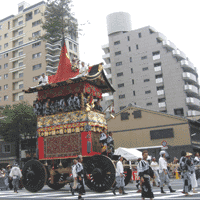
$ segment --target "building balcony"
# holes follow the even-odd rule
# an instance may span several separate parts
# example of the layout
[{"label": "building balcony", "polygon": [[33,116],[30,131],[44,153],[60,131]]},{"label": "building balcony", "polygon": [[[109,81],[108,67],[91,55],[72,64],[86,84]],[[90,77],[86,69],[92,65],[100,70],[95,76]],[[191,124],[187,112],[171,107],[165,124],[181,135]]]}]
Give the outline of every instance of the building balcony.
[{"label": "building balcony", "polygon": [[107,65],[103,65],[104,70],[105,69],[107,69],[111,68],[111,64],[105,64]]},{"label": "building balcony", "polygon": [[185,54],[186,53],[184,53],[181,51],[177,49],[178,50],[173,50],[172,52],[173,56],[177,58],[178,61],[182,60],[187,58]]},{"label": "building balcony", "polygon": [[200,111],[192,110],[188,110],[187,115],[190,116],[196,116],[200,115]]},{"label": "building balcony", "polygon": [[53,56],[49,54],[46,54],[46,61],[54,62],[58,62],[60,59],[60,55]]},{"label": "building balcony", "polygon": [[26,65],[25,64],[21,66],[16,66],[15,68],[9,69],[9,73],[12,73],[26,68]]},{"label": "building balcony", "polygon": [[192,95],[197,95],[198,97],[199,92],[198,87],[197,87],[193,85],[184,85],[184,90],[187,94]]},{"label": "building balcony", "polygon": [[161,66],[157,66],[159,67],[154,67],[154,71],[156,72],[160,72],[162,70]]},{"label": "building balcony", "polygon": [[18,24],[12,28],[11,27],[10,32],[21,28],[24,27],[25,27],[25,23],[24,23],[20,25],[18,25]]},{"label": "building balcony", "polygon": [[157,93],[157,95],[164,95],[164,90],[158,90]]},{"label": "building balcony", "polygon": [[109,45],[110,44],[104,44],[106,45],[102,45],[102,49],[104,52],[106,54],[110,52]]},{"label": "building balcony", "polygon": [[21,38],[25,36],[25,33],[23,33],[23,34],[15,36],[15,37],[10,38],[10,41],[19,40],[17,39]]},{"label": "building balcony", "polygon": [[195,72],[196,75],[196,69],[193,64],[193,63],[187,60],[181,60],[181,67],[186,70],[188,70],[192,72]]},{"label": "building balcony", "polygon": [[46,68],[46,72],[53,73],[54,75],[57,71],[58,67],[54,67],[48,66]]},{"label": "building balcony", "polygon": [[110,53],[108,53],[102,56],[102,57],[106,63],[107,64],[111,63],[110,62]]},{"label": "building balcony", "polygon": [[107,79],[108,79],[112,78],[112,74],[108,74],[106,75]]},{"label": "building balcony", "polygon": [[167,40],[166,36],[163,34],[159,32],[158,33],[157,39],[161,41]]},{"label": "building balcony", "polygon": [[189,82],[195,84],[199,84],[197,83],[197,79],[196,75],[193,74],[189,72],[183,72],[183,79],[188,81]]},{"label": "building balcony", "polygon": [[9,62],[13,62],[26,57],[26,54],[22,54],[24,55],[13,57],[15,58],[11,58],[10,57]]},{"label": "building balcony", "polygon": [[48,43],[46,43],[45,48],[47,50],[53,51],[57,51],[61,50],[61,46],[58,44],[53,45]]},{"label": "building balcony", "polygon": [[190,106],[194,106],[200,108],[200,100],[196,98],[192,97],[187,97],[186,100],[186,104]]},{"label": "building balcony", "polygon": [[164,46],[167,50],[171,51],[177,49],[175,45],[175,44],[168,40],[165,40],[161,43],[163,43],[163,48]]},{"label": "building balcony", "polygon": [[163,83],[163,78],[157,78],[156,81],[156,83]]}]

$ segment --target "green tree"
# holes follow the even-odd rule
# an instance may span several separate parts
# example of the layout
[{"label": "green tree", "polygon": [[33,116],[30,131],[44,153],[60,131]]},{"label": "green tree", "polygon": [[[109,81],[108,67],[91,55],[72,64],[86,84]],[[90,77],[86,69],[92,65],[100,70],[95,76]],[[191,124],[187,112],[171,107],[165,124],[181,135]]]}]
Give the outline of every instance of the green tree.
[{"label": "green tree", "polygon": [[22,138],[27,138],[27,136],[34,136],[36,135],[37,127],[37,118],[33,111],[33,107],[26,102],[21,102],[17,104],[12,105],[14,106],[6,105],[2,113],[3,117],[0,121],[0,135],[2,135],[4,140],[7,142],[15,142],[15,147],[17,160],[19,161],[19,148],[20,142]]},{"label": "green tree", "polygon": [[51,43],[59,41],[61,41],[62,37],[71,35],[72,37],[76,37],[77,35],[78,27],[77,20],[73,17],[73,13],[71,13],[72,0],[47,0],[46,10],[43,14],[45,18],[45,22],[42,23],[42,27],[45,31],[45,35],[40,36],[40,39],[42,39]]}]

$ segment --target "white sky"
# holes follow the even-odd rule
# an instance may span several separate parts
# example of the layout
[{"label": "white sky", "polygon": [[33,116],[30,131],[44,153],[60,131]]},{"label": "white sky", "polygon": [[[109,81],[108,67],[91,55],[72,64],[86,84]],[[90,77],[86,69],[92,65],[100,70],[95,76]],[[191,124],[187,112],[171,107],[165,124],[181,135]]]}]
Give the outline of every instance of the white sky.
[{"label": "white sky", "polygon": [[[80,24],[85,22],[88,20],[90,24],[83,26],[83,36],[80,36],[79,42],[80,48],[79,48],[81,60],[91,64],[96,64],[103,61],[102,57],[103,53],[101,46],[108,43],[107,29],[106,24],[106,16],[111,13],[121,11],[130,13],[132,20],[132,30],[137,29],[149,25],[153,27],[158,31],[162,33],[177,46],[180,50],[184,52],[200,73],[200,54],[199,50],[200,46],[200,25],[199,27],[200,14],[199,10],[200,4],[200,0],[126,0],[73,0],[75,16]],[[22,1],[16,0],[5,0],[0,7],[0,19],[4,18],[12,14],[17,15],[17,4]],[[39,2],[39,0],[24,0],[31,5]]]}]

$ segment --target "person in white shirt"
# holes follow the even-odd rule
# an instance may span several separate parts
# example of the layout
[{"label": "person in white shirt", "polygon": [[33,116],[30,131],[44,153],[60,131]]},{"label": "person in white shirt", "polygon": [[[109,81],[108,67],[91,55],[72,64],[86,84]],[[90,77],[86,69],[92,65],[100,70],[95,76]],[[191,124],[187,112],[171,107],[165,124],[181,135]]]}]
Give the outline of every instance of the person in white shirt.
[{"label": "person in white shirt", "polygon": [[46,76],[43,72],[41,76],[39,79],[36,77],[35,76],[36,81],[37,79],[39,83],[37,84],[41,86],[41,85],[45,85],[48,84],[48,76]]},{"label": "person in white shirt", "polygon": [[195,170],[196,177],[197,183],[199,179],[200,181],[200,167],[196,165],[199,165],[200,164],[199,153],[197,152],[196,151],[194,160]]},{"label": "person in white shirt", "polygon": [[156,184],[159,188],[160,184],[160,180],[158,172],[159,169],[158,164],[156,161],[156,159],[154,156],[152,159],[151,165],[153,172],[154,170],[155,179],[154,179],[156,183]]},{"label": "person in white shirt", "polygon": [[9,175],[13,180],[12,182],[14,190],[14,192],[18,193],[19,183],[19,181],[22,176],[22,174],[20,168],[19,168],[17,163],[15,163],[12,168]]},{"label": "person in white shirt", "polygon": [[174,192],[176,191],[172,189],[171,186],[168,174],[167,163],[166,159],[165,158],[165,153],[166,155],[165,151],[161,151],[160,153],[159,164],[159,169],[160,179],[160,183],[161,193],[166,193],[163,191],[164,183],[166,183],[167,184],[170,191],[170,192]]},{"label": "person in white shirt", "polygon": [[116,165],[116,185],[113,189],[112,191],[114,195],[116,195],[115,191],[117,188],[121,188],[122,189],[122,193],[123,195],[126,194],[124,190],[125,185],[124,178],[124,173],[123,175],[124,171],[122,161],[123,161],[123,157],[119,157],[119,159]]},{"label": "person in white shirt", "polygon": [[73,161],[72,170],[73,184],[71,187],[72,196],[73,194],[74,196],[74,192],[77,187],[77,183],[78,185],[77,180],[76,165],[78,161],[75,159]]}]

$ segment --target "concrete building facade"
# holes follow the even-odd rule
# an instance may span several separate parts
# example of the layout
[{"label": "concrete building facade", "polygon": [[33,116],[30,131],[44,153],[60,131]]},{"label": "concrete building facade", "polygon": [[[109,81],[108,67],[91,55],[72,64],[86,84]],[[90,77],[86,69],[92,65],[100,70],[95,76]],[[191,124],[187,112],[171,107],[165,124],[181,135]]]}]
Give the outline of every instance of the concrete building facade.
[{"label": "concrete building facade", "polygon": [[[61,47],[61,41],[51,44],[47,42],[35,39],[38,35],[43,35],[44,31],[41,26],[41,22],[44,21],[44,16],[46,4],[44,1],[38,3],[31,6],[25,2],[18,4],[18,15],[12,15],[0,20],[0,107],[7,104],[11,105],[20,101],[21,100],[27,100],[31,105],[37,96],[37,93],[29,95],[25,95],[22,91],[38,84],[34,77],[39,77],[42,73],[46,73],[48,75],[52,75],[56,73],[58,66]],[[66,43],[69,55],[72,59],[74,56],[79,57],[79,49],[78,38],[73,35],[68,36],[70,37],[66,37]]]},{"label": "concrete building facade", "polygon": [[104,98],[107,106],[114,101],[115,113],[126,107],[129,103],[153,110],[163,112],[174,115],[187,116],[191,116],[200,115],[200,103],[198,75],[195,67],[188,57],[161,33],[157,31],[151,26],[144,27],[136,30],[131,30],[130,14],[119,12],[121,13],[113,13],[107,16],[107,24],[109,44],[103,45],[102,48],[105,54],[102,56],[106,64],[103,68],[106,70],[108,79],[109,79],[116,91],[114,94],[110,94]]}]

